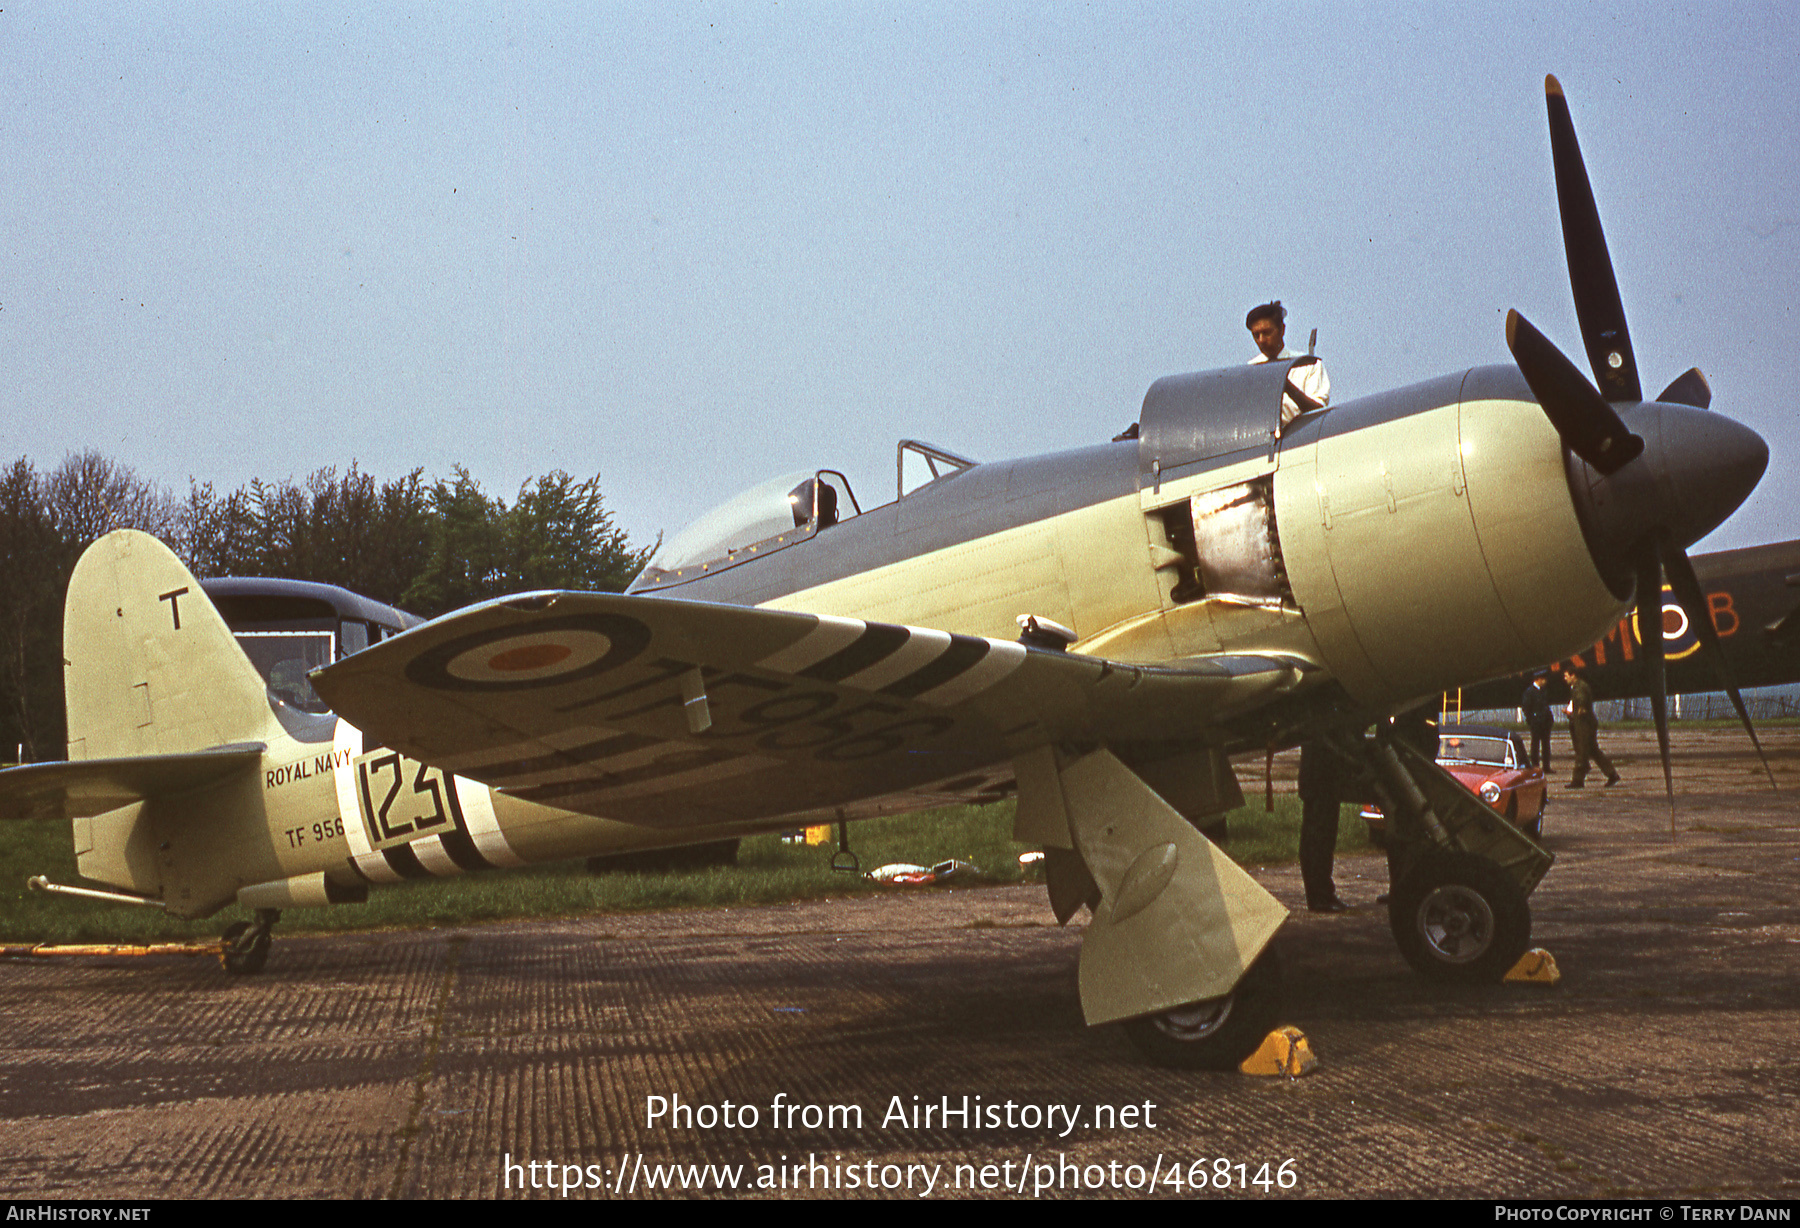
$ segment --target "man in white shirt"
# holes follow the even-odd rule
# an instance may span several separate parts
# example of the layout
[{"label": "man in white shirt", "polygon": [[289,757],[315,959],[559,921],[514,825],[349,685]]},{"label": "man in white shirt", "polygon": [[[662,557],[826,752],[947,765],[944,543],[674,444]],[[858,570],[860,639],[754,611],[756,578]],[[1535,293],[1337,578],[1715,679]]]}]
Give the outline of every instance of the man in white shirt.
[{"label": "man in white shirt", "polygon": [[1280,423],[1282,430],[1300,413],[1329,405],[1330,382],[1323,363],[1311,355],[1300,355],[1284,347],[1286,310],[1278,299],[1251,309],[1246,318],[1246,325],[1259,349],[1258,355],[1249,361],[1251,365],[1285,359],[1302,359],[1290,369],[1282,404]]}]

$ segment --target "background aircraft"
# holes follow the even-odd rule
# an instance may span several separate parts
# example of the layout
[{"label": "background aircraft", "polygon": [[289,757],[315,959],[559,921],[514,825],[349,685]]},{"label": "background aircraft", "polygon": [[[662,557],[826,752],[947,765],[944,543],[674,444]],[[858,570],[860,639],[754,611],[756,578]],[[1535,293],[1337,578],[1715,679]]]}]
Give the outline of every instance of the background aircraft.
[{"label": "background aircraft", "polygon": [[[1786,541],[1696,556],[1692,562],[1730,676],[1739,687],[1779,686],[1800,682],[1800,541]],[[1650,694],[1639,638],[1639,625],[1635,615],[1623,619],[1583,651],[1549,664],[1553,689],[1561,686],[1561,669],[1571,665],[1584,671],[1598,699],[1644,698]],[[1690,616],[1666,585],[1661,617],[1668,692],[1680,695],[1723,690],[1718,663],[1702,651],[1701,637]],[[1527,673],[1463,689],[1463,706],[1472,709],[1515,707],[1532,674]]]},{"label": "background aircraft", "polygon": [[33,765],[0,775],[0,805],[17,814],[46,803],[73,814],[82,874],[191,917],[237,902],[258,912],[228,934],[227,964],[259,966],[279,908],[356,897],[373,882],[725,836],[1017,789],[1017,837],[1046,847],[1050,897],[1060,919],[1090,907],[1079,970],[1088,1022],[1121,1021],[1154,1059],[1197,1066],[1234,1065],[1274,1021],[1280,975],[1264,953],[1286,910],[1196,829],[1242,801],[1226,755],[1235,748],[1328,737],[1358,763],[1390,819],[1393,932],[1405,956],[1428,975],[1490,980],[1529,942],[1528,896],[1552,859],[1385,726],[1367,740],[1358,732],[1427,695],[1574,651],[1616,623],[1635,590],[1656,601],[1665,569],[1690,610],[1686,548],[1731,513],[1761,478],[1768,452],[1759,436],[1698,404],[1694,374],[1643,401],[1612,270],[1560,88],[1548,81],[1553,153],[1577,308],[1599,389],[1515,312],[1506,325],[1515,366],[1481,367],[1303,415],[1278,428],[1289,361],[1166,377],[1147,392],[1135,438],[1015,461],[965,465],[884,506],[864,509],[841,473],[815,469],[756,487],[673,539],[627,594],[531,593],[474,606],[386,640],[312,675],[332,714],[300,712],[267,689],[194,579],[154,538],[120,531],[94,544],[70,581],[65,628],[71,763]]}]

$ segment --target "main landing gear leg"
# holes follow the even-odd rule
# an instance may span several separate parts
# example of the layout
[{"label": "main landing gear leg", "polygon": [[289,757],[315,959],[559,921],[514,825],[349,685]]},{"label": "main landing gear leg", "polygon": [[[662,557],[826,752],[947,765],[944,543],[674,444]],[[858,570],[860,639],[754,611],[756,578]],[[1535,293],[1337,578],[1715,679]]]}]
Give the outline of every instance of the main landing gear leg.
[{"label": "main landing gear leg", "polygon": [[1288,911],[1109,751],[1100,750],[1058,768],[1060,788],[1071,835],[1101,897],[1082,942],[1079,975],[1082,1008],[1089,1023],[1123,1022],[1129,1038],[1154,1062],[1188,1068],[1231,1069],[1249,1055],[1275,1024],[1281,1007],[1281,974],[1267,946]]},{"label": "main landing gear leg", "polygon": [[1389,861],[1393,882],[1389,904],[1391,930],[1402,955],[1421,975],[1437,981],[1497,983],[1530,945],[1531,922],[1527,897],[1555,859],[1419,750],[1401,740],[1378,737],[1364,746],[1389,825]]},{"label": "main landing gear leg", "polygon": [[271,941],[271,930],[281,914],[275,908],[256,909],[254,922],[236,922],[225,930],[221,940],[220,957],[223,966],[227,972],[236,975],[248,975],[260,972],[265,965]]}]

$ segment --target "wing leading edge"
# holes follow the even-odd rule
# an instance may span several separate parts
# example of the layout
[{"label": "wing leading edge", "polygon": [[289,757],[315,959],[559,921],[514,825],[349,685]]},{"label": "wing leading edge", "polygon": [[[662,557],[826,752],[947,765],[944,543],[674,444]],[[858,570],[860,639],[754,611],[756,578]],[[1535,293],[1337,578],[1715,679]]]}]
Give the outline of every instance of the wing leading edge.
[{"label": "wing leading edge", "polygon": [[371,741],[525,799],[577,812],[656,826],[708,824],[791,814],[929,786],[953,793],[959,779],[1053,740],[1201,737],[1223,717],[1299,686],[1310,667],[1298,659],[1240,655],[1199,658],[1167,666],[1129,665],[979,637],[838,617],[612,594],[540,593],[486,603],[429,623],[314,674],[317,692]]}]

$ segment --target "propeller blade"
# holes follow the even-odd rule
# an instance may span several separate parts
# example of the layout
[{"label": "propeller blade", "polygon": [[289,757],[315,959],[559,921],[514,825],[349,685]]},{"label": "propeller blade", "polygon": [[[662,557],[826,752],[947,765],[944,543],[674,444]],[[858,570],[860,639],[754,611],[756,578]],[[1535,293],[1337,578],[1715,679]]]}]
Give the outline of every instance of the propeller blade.
[{"label": "propeller blade", "polygon": [[1704,409],[1709,407],[1712,395],[1709,383],[1699,368],[1691,368],[1676,379],[1655,398],[1658,402],[1684,404]]},{"label": "propeller blade", "polygon": [[1705,650],[1711,658],[1738,715],[1758,754],[1773,790],[1779,791],[1772,771],[1724,655],[1706,596],[1685,553],[1666,538],[1662,543],[1663,563],[1675,595],[1685,611]]},{"label": "propeller blade", "polygon": [[1637,552],[1636,565],[1637,610],[1636,617],[1638,637],[1649,682],[1649,690],[1670,812],[1672,837],[1674,831],[1675,797],[1673,791],[1666,698],[1665,648],[1663,632],[1662,579],[1656,535],[1644,538]]},{"label": "propeller blade", "polygon": [[1553,160],[1566,255],[1577,313],[1590,362],[1602,396],[1609,402],[1642,400],[1641,384],[1616,280],[1587,172],[1582,158],[1566,98],[1556,77],[1547,75],[1545,84]]},{"label": "propeller blade", "polygon": [[1644,451],[1644,441],[1628,429],[1615,410],[1595,390],[1574,364],[1517,311],[1509,311],[1506,326],[1507,343],[1526,381],[1563,441],[1576,455],[1603,475],[1613,474]]}]

